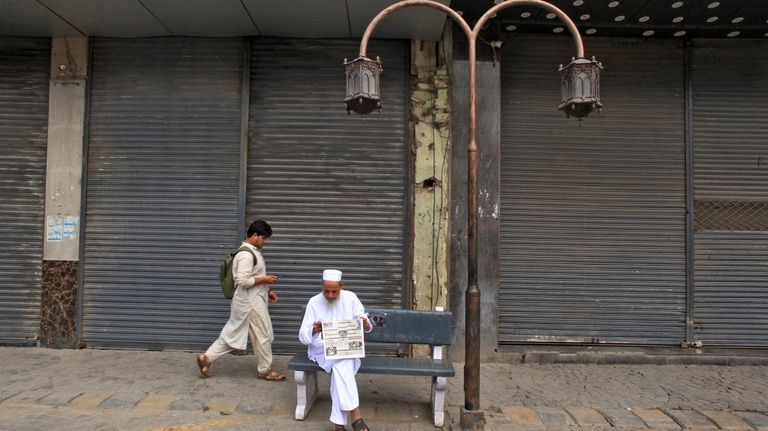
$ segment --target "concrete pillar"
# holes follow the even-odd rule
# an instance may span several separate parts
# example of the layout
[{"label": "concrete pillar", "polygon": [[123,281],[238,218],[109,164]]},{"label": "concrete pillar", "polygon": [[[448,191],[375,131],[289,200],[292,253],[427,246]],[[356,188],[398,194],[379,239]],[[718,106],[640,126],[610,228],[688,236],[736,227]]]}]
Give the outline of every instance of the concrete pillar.
[{"label": "concrete pillar", "polygon": [[[448,240],[450,232],[449,220],[450,188],[450,130],[449,79],[443,51],[437,42],[411,41],[411,114],[413,129],[412,153],[414,158],[412,179],[413,201],[413,256],[412,265],[413,309],[432,310],[439,306],[447,309],[448,299]],[[415,354],[420,356],[430,353],[425,349],[416,349]]]},{"label": "concrete pillar", "polygon": [[43,264],[40,344],[49,347],[75,347],[77,335],[77,297],[82,187],[83,159],[88,53],[88,38],[54,37],[52,42],[46,177],[45,230]]}]

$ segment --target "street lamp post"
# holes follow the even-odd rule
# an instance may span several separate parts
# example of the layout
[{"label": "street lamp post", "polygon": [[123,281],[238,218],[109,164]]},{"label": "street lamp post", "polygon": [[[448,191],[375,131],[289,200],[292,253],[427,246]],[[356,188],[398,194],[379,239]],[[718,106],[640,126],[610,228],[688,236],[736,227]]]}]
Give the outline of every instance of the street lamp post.
[{"label": "street lamp post", "polygon": [[580,121],[595,109],[602,108],[599,90],[599,75],[602,65],[593,58],[589,60],[585,58],[582,39],[573,21],[560,9],[543,0],[508,0],[498,3],[483,14],[473,28],[454,10],[443,4],[433,0],[402,0],[382,10],[369,24],[360,43],[359,57],[349,62],[345,61],[347,85],[345,103],[348,110],[364,115],[381,108],[379,73],[383,70],[379,59],[371,60],[366,55],[368,42],[374,29],[384,17],[396,10],[412,6],[425,6],[442,11],[455,20],[469,40],[469,104],[468,185],[468,280],[465,298],[465,315],[466,325],[465,334],[464,405],[461,412],[461,425],[464,430],[484,429],[484,416],[479,404],[480,386],[480,292],[477,281],[477,212],[478,208],[477,179],[476,104],[476,41],[481,30],[489,19],[500,11],[512,6],[527,5],[545,9],[555,14],[568,28],[576,45],[576,55],[567,66],[560,65],[562,100],[558,108],[568,116],[576,116]]}]

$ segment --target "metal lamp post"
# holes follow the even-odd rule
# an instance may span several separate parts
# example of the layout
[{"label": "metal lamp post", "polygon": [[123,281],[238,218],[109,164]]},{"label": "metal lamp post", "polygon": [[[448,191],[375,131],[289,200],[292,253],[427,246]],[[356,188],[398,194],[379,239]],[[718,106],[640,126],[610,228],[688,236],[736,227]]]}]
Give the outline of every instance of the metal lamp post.
[{"label": "metal lamp post", "polygon": [[573,21],[560,9],[543,0],[506,0],[490,8],[477,22],[473,29],[455,10],[433,0],[402,0],[382,10],[369,24],[362,38],[358,58],[350,62],[345,61],[347,88],[345,103],[348,110],[364,115],[381,108],[379,89],[379,74],[381,70],[381,61],[369,59],[366,55],[368,42],[374,29],[385,16],[398,9],[413,6],[424,6],[443,11],[456,21],[469,40],[469,104],[468,185],[468,281],[465,298],[465,313],[466,327],[465,331],[464,404],[461,413],[461,425],[464,430],[483,429],[485,419],[479,403],[480,371],[480,293],[477,282],[477,215],[478,209],[477,172],[476,113],[476,39],[487,21],[498,12],[512,6],[527,5],[543,8],[555,14],[568,28],[576,45],[576,56],[566,67],[560,66],[562,90],[562,100],[558,108],[568,116],[574,116],[581,120],[594,110],[602,107],[599,92],[599,73],[603,66],[594,59],[585,59],[582,39]]}]

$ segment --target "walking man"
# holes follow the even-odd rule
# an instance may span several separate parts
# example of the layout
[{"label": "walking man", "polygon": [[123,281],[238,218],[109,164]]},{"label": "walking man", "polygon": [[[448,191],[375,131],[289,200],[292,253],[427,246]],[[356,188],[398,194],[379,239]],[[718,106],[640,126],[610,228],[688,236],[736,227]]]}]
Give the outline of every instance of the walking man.
[{"label": "walking man", "polygon": [[299,333],[299,340],[308,347],[308,357],[332,376],[330,390],[332,401],[330,421],[334,424],[334,430],[344,430],[349,414],[354,431],[365,431],[369,430],[361,415],[359,407],[359,399],[355,376],[360,366],[360,359],[326,359],[323,347],[322,334],[322,321],[362,319],[365,332],[370,332],[372,327],[361,302],[353,292],[342,289],[343,285],[341,271],[330,269],[323,271],[322,292],[309,299]]},{"label": "walking man", "polygon": [[197,356],[197,361],[201,374],[205,377],[209,377],[212,363],[222,356],[234,350],[242,350],[246,348],[248,335],[250,335],[255,354],[258,362],[258,377],[270,381],[284,381],[285,376],[272,369],[272,354],[271,345],[274,339],[273,331],[267,303],[276,303],[279,295],[269,286],[277,281],[277,276],[267,274],[264,260],[260,251],[272,234],[271,226],[263,220],[256,220],[249,226],[246,239],[242,243],[243,250],[236,254],[233,261],[233,276],[236,290],[232,299],[230,316],[216,341],[211,345],[205,353]]}]

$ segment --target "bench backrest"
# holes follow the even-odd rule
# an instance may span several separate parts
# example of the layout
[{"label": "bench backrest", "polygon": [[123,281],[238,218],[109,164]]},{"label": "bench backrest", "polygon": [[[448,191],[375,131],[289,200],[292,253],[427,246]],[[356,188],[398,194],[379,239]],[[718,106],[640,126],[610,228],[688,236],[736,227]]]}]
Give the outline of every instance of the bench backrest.
[{"label": "bench backrest", "polygon": [[399,343],[441,345],[450,345],[452,338],[452,316],[451,312],[395,309],[389,308],[366,308],[369,317],[375,324],[371,333],[365,334],[365,342]]}]

